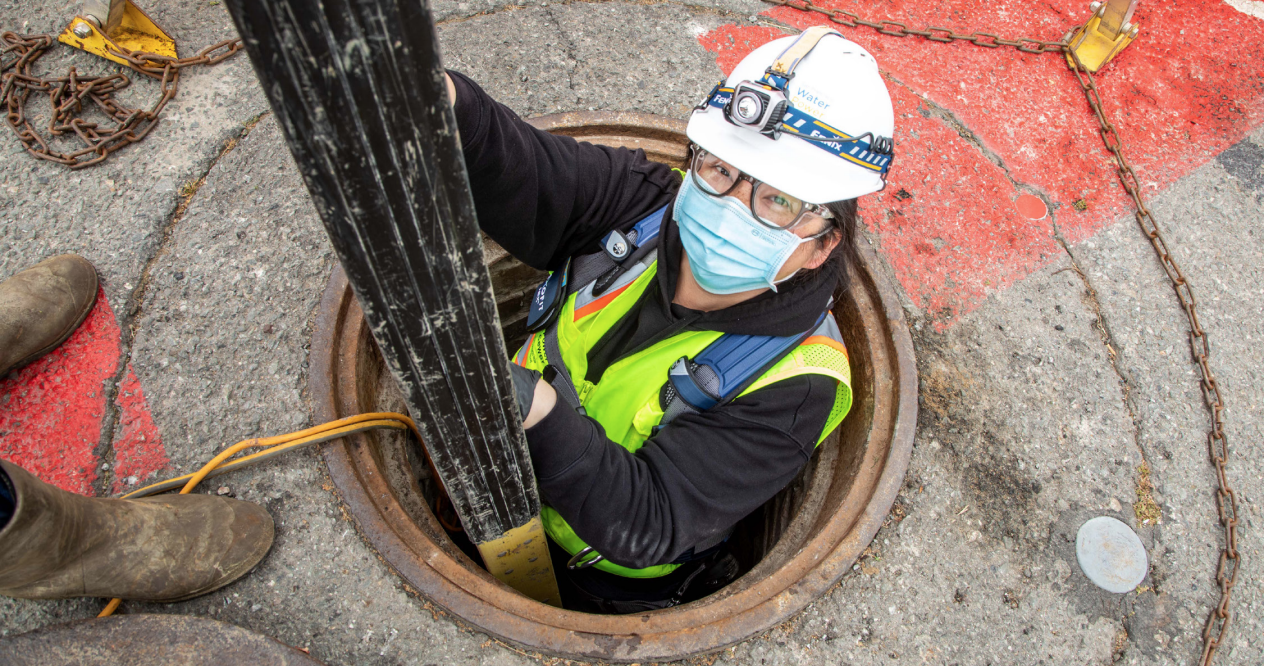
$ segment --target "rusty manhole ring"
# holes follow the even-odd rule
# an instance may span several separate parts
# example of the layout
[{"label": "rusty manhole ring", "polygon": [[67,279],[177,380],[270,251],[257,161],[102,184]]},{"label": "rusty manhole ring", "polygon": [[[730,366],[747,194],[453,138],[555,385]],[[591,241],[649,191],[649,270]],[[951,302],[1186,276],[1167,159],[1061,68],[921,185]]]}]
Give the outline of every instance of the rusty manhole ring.
[{"label": "rusty manhole ring", "polygon": [[[546,653],[621,661],[675,660],[729,646],[788,619],[836,583],[877,533],[901,486],[913,445],[918,402],[913,344],[895,294],[875,279],[876,255],[865,245],[860,247],[862,265],[834,309],[850,353],[856,401],[837,438],[829,437],[798,481],[764,508],[757,522],[770,527],[753,539],[752,547],[762,557],[746,574],[720,592],[696,602],[656,612],[624,616],[594,615],[558,609],[529,600],[490,576],[451,541],[430,508],[425,489],[426,463],[415,448],[398,435],[373,432],[327,443],[322,451],[335,485],[366,539],[411,587],[480,630],[519,645]],[[320,304],[310,355],[310,387],[318,423],[368,411],[401,410],[403,406],[366,328],[361,310],[340,267],[335,268]],[[685,122],[644,114],[600,112],[559,114],[530,120],[539,128],[593,142],[644,148],[652,159],[680,165],[686,156]],[[515,317],[536,275],[492,244],[485,248],[507,337],[514,338]]]}]

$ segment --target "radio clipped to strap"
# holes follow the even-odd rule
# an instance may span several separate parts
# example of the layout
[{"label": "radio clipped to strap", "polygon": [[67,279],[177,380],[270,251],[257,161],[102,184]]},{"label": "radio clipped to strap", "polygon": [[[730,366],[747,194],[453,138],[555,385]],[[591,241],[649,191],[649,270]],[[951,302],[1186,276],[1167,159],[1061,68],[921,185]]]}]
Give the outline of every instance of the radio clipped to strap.
[{"label": "radio clipped to strap", "polygon": [[660,424],[653,429],[653,434],[683,413],[700,413],[733,399],[740,394],[789,351],[807,339],[819,326],[827,315],[826,308],[813,326],[803,333],[791,336],[771,336],[724,334],[691,359],[683,356],[671,367],[662,397],[664,411]]},{"label": "radio clipped to strap", "polygon": [[621,262],[628,257],[631,251],[635,246],[631,239],[618,230],[612,230],[604,239],[602,243],[604,251],[614,262]]},{"label": "radio clipped to strap", "polygon": [[599,295],[615,282],[626,269],[642,259],[656,247],[655,239],[659,236],[661,225],[667,206],[663,206],[637,222],[628,232],[612,231],[601,240],[602,251],[578,257],[575,262],[570,259],[561,270],[555,271],[539,286],[530,304],[526,327],[529,332],[542,331],[553,323],[568,295],[574,291],[579,291],[594,282],[593,294]]},{"label": "radio clipped to strap", "polygon": [[537,289],[530,303],[526,323],[527,331],[531,333],[540,331],[554,321],[567,296],[568,275],[571,264],[570,258],[560,270],[553,271]]},{"label": "radio clipped to strap", "polygon": [[598,260],[607,260],[609,267],[595,280],[594,293],[599,294],[607,290],[628,268],[651,252],[657,246],[653,241],[659,236],[662,220],[667,206],[658,209],[635,224],[627,234],[615,229],[603,238],[602,244],[604,251],[603,255],[595,255]]}]

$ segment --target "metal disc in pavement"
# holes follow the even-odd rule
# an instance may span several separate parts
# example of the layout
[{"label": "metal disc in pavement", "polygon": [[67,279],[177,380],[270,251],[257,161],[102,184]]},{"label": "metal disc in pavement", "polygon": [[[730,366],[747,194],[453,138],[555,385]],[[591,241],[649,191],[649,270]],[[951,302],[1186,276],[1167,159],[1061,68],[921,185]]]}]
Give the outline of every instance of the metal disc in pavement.
[{"label": "metal disc in pavement", "polygon": [[1079,529],[1076,540],[1076,551],[1078,563],[1085,574],[1098,587],[1114,593],[1126,593],[1136,588],[1144,579],[1148,570],[1148,560],[1146,551],[1139,537],[1129,526],[1114,518],[1101,516],[1089,520]]}]

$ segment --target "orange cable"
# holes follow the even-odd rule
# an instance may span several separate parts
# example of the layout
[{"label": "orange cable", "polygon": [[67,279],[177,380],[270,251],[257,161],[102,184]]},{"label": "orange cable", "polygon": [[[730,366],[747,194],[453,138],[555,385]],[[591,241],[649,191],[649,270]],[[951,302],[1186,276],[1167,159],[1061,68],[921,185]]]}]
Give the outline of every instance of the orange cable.
[{"label": "orange cable", "polygon": [[[163,492],[174,481],[188,479],[177,494],[188,494],[210,474],[220,468],[241,466],[269,458],[278,453],[303,446],[369,430],[386,428],[399,429],[408,428],[422,441],[414,421],[406,415],[392,412],[374,412],[347,417],[299,431],[271,437],[244,440],[227,448],[194,473],[141,488],[122,497],[126,498],[146,496]],[[112,615],[120,606],[122,599],[114,597],[96,617],[103,618]],[[231,461],[227,459],[246,449],[267,447],[265,450]]]}]

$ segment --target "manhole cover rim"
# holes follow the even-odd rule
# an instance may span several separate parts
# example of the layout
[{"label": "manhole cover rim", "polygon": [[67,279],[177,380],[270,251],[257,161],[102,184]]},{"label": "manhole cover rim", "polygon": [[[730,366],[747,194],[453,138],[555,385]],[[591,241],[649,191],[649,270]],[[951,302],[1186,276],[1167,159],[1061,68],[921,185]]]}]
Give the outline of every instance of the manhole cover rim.
[{"label": "manhole cover rim", "polygon": [[[452,559],[409,519],[390,491],[370,492],[368,488],[379,475],[357,469],[354,458],[368,449],[365,436],[325,444],[322,452],[335,485],[366,540],[407,584],[477,628],[519,645],[546,652],[623,661],[676,659],[724,648],[784,621],[821,596],[839,580],[878,531],[902,485],[914,442],[917,404],[916,368],[912,341],[896,295],[876,279],[877,256],[865,243],[860,243],[862,279],[876,320],[867,322],[885,349],[886,374],[893,376],[889,386],[877,388],[877,403],[886,392],[888,448],[862,512],[848,526],[831,521],[773,574],[736,594],[645,615],[597,616],[551,608],[524,598],[489,576],[480,577]],[[339,330],[353,298],[340,268],[336,266],[320,305],[311,348],[310,389],[318,422],[338,418],[347,405],[339,405],[338,369],[344,349],[335,349],[343,331]],[[556,129],[561,123],[548,117],[533,120]],[[572,113],[568,122],[584,122],[585,113]]]}]

